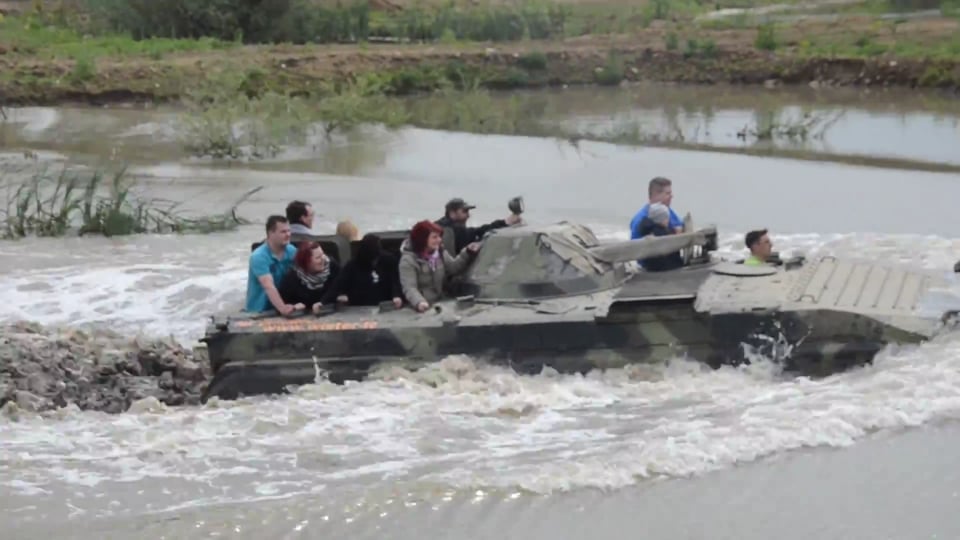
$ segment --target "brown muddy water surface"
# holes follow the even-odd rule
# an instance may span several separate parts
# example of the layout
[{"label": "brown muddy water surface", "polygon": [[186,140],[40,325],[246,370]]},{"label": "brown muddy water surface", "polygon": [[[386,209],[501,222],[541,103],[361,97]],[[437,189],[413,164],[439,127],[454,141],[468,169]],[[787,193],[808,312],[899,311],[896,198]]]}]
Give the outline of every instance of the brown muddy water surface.
[{"label": "brown muddy water surface", "polygon": [[[42,417],[0,418],[0,517],[6,538],[464,538],[891,539],[957,538],[960,427],[960,339],[949,337],[938,342],[884,352],[873,366],[821,380],[785,378],[766,362],[741,370],[706,371],[686,362],[573,377],[553,374],[525,377],[463,357],[452,357],[418,372],[386,371],[361,384],[308,386],[285,398],[255,398],[197,408],[145,407],[117,416],[66,410]],[[0,320],[27,318],[47,324],[99,325],[196,342],[208,313],[241,305],[250,242],[262,236],[261,220],[296,197],[314,202],[321,231],[348,216],[364,231],[407,226],[417,219],[439,217],[444,201],[456,195],[477,203],[477,222],[504,215],[509,197],[524,194],[531,223],[567,219],[587,223],[604,238],[624,238],[630,217],[644,201],[647,179],[658,174],[674,179],[674,207],[720,229],[724,255],[741,255],[744,230],[770,226],[776,250],[876,256],[947,273],[960,255],[960,175],[580,142],[579,150],[555,140],[406,129],[391,133],[373,127],[255,164],[216,165],[180,155],[168,109],[14,109],[0,139],[11,159],[26,148],[46,159],[129,161],[150,194],[185,201],[195,210],[220,210],[246,189],[266,185],[240,212],[256,222],[235,232],[205,236],[35,239],[0,243]],[[665,123],[710,119],[715,144],[742,144],[725,136],[764,110],[792,107],[847,110],[826,137],[828,151],[873,153],[944,162],[959,161],[958,103],[932,94],[898,93],[875,98],[849,91],[717,90],[651,86],[618,91],[574,90],[522,95],[553,121],[596,126],[627,116]]]}]

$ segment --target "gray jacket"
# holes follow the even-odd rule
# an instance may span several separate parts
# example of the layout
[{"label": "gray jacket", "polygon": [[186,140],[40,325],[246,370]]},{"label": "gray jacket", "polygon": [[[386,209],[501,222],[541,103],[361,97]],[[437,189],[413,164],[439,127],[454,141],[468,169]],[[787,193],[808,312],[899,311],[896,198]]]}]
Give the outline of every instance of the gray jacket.
[{"label": "gray jacket", "polygon": [[405,240],[401,247],[401,256],[399,264],[399,271],[401,287],[406,300],[415,308],[421,302],[432,304],[444,298],[444,284],[447,277],[456,275],[466,270],[473,254],[465,249],[455,258],[441,248],[441,261],[435,270],[431,269],[428,262],[414,253],[411,249],[409,240]]}]

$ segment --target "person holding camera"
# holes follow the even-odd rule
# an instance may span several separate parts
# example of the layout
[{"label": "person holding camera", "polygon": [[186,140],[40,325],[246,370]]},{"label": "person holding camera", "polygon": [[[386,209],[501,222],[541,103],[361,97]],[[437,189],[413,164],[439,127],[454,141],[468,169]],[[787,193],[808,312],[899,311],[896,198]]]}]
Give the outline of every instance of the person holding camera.
[{"label": "person holding camera", "polygon": [[461,198],[454,198],[447,203],[445,209],[445,216],[434,222],[445,229],[452,229],[454,236],[454,256],[458,254],[469,244],[480,241],[484,235],[490,231],[520,223],[521,219],[517,213],[513,213],[504,219],[499,219],[487,224],[477,227],[468,227],[466,224],[470,216],[470,210],[475,209],[475,205],[469,204]]}]

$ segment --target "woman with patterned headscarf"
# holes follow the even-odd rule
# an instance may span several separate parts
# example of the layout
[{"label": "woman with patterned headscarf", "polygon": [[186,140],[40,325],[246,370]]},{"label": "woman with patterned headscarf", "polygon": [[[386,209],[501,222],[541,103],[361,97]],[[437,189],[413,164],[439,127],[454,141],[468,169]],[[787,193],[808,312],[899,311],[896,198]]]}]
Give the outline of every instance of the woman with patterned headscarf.
[{"label": "woman with patterned headscarf", "polygon": [[324,297],[335,280],[340,270],[338,265],[326,255],[318,242],[305,242],[300,245],[294,257],[294,264],[282,280],[278,290],[284,301],[290,304],[301,304],[305,306],[310,306],[313,313],[318,313]]}]

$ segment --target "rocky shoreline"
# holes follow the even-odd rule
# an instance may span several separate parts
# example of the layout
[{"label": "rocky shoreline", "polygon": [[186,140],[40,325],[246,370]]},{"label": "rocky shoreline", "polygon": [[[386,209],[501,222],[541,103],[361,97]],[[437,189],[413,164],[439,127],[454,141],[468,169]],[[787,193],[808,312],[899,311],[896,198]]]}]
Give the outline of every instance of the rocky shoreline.
[{"label": "rocky shoreline", "polygon": [[196,405],[209,378],[208,365],[195,359],[192,351],[170,340],[134,338],[107,330],[86,331],[74,329],[46,327],[36,323],[19,321],[0,325],[0,409],[8,410],[12,408],[33,412],[52,410],[73,404],[80,409],[112,413],[126,412],[136,401],[152,398],[167,405]]}]

